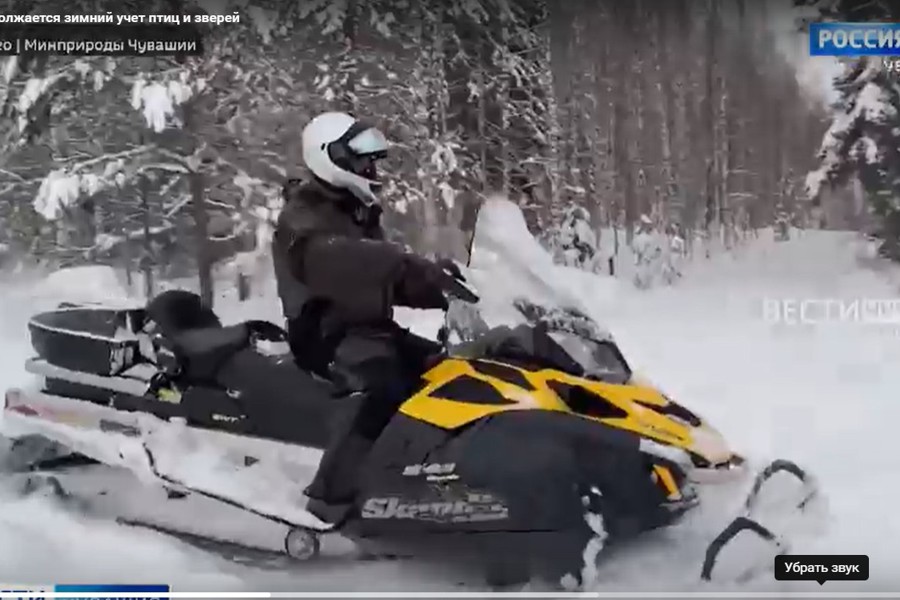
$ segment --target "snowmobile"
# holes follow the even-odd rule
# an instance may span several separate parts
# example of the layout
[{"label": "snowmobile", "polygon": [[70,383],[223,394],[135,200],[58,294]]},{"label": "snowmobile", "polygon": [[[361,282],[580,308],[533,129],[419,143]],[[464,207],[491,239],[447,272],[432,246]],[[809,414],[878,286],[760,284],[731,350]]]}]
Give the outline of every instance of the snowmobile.
[{"label": "snowmobile", "polygon": [[[484,566],[492,583],[570,575],[583,582],[584,572],[609,545],[677,522],[701,503],[697,487],[743,470],[745,462],[703,418],[637,378],[614,340],[582,313],[550,310],[523,300],[516,305],[527,322],[515,327],[487,327],[451,345],[446,326],[441,337],[449,349],[421,376],[421,381],[376,442],[359,473],[361,493],[348,516],[336,524],[323,523],[304,508],[303,488],[328,440],[328,427],[356,397],[342,392],[338,383],[299,368],[289,355],[258,352],[265,342],[287,339],[275,324],[258,321],[184,329],[169,337],[170,356],[148,351],[147,310],[68,305],[34,316],[28,324],[35,356],[25,366],[40,382],[34,389],[10,389],[5,396],[4,429],[11,439],[47,439],[76,456],[127,469],[141,479],[164,488],[172,500],[196,495],[251,514],[284,527],[283,551],[304,561],[319,555],[321,539],[334,533],[385,554],[427,556]],[[745,513],[713,542],[701,576],[710,579],[720,550],[738,533],[750,531],[780,547],[778,536],[753,518],[750,499]],[[446,289],[454,307],[479,300],[473,291],[459,284]],[[788,471],[807,483],[806,473],[784,460],[755,482],[758,489],[774,471]],[[223,365],[243,386],[221,384],[210,365]],[[238,354],[249,360],[228,362]]]}]

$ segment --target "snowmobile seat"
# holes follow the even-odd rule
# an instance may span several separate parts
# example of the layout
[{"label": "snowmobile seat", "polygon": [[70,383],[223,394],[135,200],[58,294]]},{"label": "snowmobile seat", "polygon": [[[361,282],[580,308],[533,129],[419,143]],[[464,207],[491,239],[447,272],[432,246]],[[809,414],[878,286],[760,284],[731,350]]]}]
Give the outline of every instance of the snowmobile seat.
[{"label": "snowmobile seat", "polygon": [[195,293],[182,290],[168,290],[156,296],[148,302],[145,311],[146,318],[155,324],[157,330],[165,336],[170,338],[188,330],[206,328],[221,328],[222,324],[215,312],[204,305],[200,297]]},{"label": "snowmobile seat", "polygon": [[216,372],[220,365],[236,352],[249,346],[249,329],[243,325],[224,327],[215,312],[204,305],[199,295],[185,290],[169,290],[159,294],[147,303],[145,312],[146,318],[145,331],[160,335],[169,351],[174,355],[181,375],[188,383],[201,384],[214,382]]},{"label": "snowmobile seat", "polygon": [[216,374],[222,364],[240,350],[250,347],[250,331],[244,323],[225,327],[218,326],[188,329],[166,337],[181,367],[183,377],[191,383],[205,383],[214,382]]}]

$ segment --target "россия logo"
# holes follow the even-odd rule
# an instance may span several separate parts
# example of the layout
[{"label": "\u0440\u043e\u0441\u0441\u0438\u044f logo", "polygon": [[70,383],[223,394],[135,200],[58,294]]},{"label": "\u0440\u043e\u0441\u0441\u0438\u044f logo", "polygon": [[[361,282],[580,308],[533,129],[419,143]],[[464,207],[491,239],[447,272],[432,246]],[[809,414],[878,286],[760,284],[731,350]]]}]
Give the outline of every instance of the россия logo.
[{"label": "\u0440\u043e\u0441\u0441\u0438\u044f logo", "polygon": [[809,33],[809,50],[811,56],[900,56],[900,23],[854,23],[833,22],[829,23],[811,23]]}]

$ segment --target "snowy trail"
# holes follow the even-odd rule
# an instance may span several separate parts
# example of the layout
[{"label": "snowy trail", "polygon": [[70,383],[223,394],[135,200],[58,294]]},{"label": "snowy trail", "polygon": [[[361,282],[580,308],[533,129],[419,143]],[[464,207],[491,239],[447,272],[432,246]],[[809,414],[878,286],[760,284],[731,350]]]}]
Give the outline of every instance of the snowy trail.
[{"label": "snowy trail", "polygon": [[[870,555],[870,582],[841,585],[830,581],[824,591],[888,591],[900,587],[900,576],[892,564],[900,552],[900,519],[895,518],[893,473],[900,472],[900,457],[889,449],[900,414],[897,392],[900,387],[900,330],[859,323],[824,323],[813,326],[773,325],[763,318],[763,299],[833,299],[892,298],[898,290],[881,275],[857,265],[850,234],[811,232],[781,245],[763,241],[698,266],[675,288],[639,293],[621,289],[616,303],[604,302],[602,315],[633,364],[672,395],[710,419],[745,454],[762,460],[782,456],[797,460],[817,475],[828,498],[834,523],[826,537],[796,552]],[[0,515],[0,580],[43,583],[67,580],[167,581],[183,589],[228,589],[384,591],[450,589],[454,579],[399,563],[337,564],[279,572],[263,571],[229,563],[160,534],[89,522],[63,513],[39,499],[7,500]],[[695,588],[704,538],[681,529],[661,533],[611,558],[602,568],[603,591],[645,591]],[[27,350],[23,316],[35,309],[22,297],[0,315],[0,351],[5,360],[3,385],[21,381],[20,359]],[[817,584],[788,584],[764,581],[752,585],[756,589],[822,591]]]},{"label": "snowy trail", "polygon": [[[855,322],[806,325],[778,325],[765,322],[762,306],[765,299],[883,299],[896,297],[898,289],[877,273],[861,269],[854,259],[853,235],[813,232],[794,242],[745,249],[739,258],[722,257],[704,266],[684,286],[639,297],[609,318],[628,357],[667,391],[708,417],[743,453],[761,459],[783,456],[797,460],[817,475],[829,501],[833,523],[826,537],[811,546],[794,548],[796,553],[869,554],[871,579],[865,584],[828,584],[828,591],[886,591],[900,587],[900,576],[892,566],[900,552],[900,522],[895,515],[895,486],[890,477],[900,469],[900,459],[890,448],[900,414],[897,392],[900,387],[900,328]],[[639,583],[631,576],[641,564],[673,564],[674,545],[663,545],[629,565],[609,565],[605,573],[612,580],[621,579],[621,589],[671,588],[673,580]],[[816,584],[790,587],[773,581],[755,586],[767,589],[815,589]],[[673,579],[685,581],[697,576],[694,564],[683,575],[673,573]]]}]

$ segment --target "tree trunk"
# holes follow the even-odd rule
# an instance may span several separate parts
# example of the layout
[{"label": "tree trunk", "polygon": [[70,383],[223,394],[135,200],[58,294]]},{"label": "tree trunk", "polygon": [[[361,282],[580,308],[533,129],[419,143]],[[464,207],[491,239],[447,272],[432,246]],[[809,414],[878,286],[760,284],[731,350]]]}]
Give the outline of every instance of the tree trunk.
[{"label": "tree trunk", "polygon": [[718,92],[717,85],[717,0],[708,0],[706,8],[707,12],[706,27],[706,55],[704,112],[707,158],[705,185],[705,206],[704,227],[707,240],[711,240],[714,234],[714,230],[718,228],[719,207],[718,190],[716,176],[719,172],[717,156],[717,135],[718,121],[717,117],[718,107],[717,96]]},{"label": "tree trunk", "polygon": [[211,308],[214,304],[213,264],[209,244],[209,215],[205,200],[205,187],[204,176],[202,172],[197,171],[188,174],[191,198],[191,211],[193,219],[195,232],[195,249],[198,272],[198,278],[201,298],[204,305]]},{"label": "tree trunk", "polygon": [[141,217],[143,229],[142,252],[140,263],[143,278],[145,298],[149,299],[153,297],[155,290],[153,274],[153,256],[151,232],[150,182],[149,177],[145,174],[141,174],[139,182],[139,188],[141,211]]},{"label": "tree trunk", "polygon": [[205,196],[205,177],[203,171],[204,165],[200,155],[200,147],[197,117],[197,100],[195,99],[183,104],[184,129],[190,137],[191,150],[188,159],[190,171],[187,176],[191,200],[190,207],[194,229],[195,255],[201,299],[205,306],[212,308],[214,304],[213,261],[209,238],[209,216]]}]

